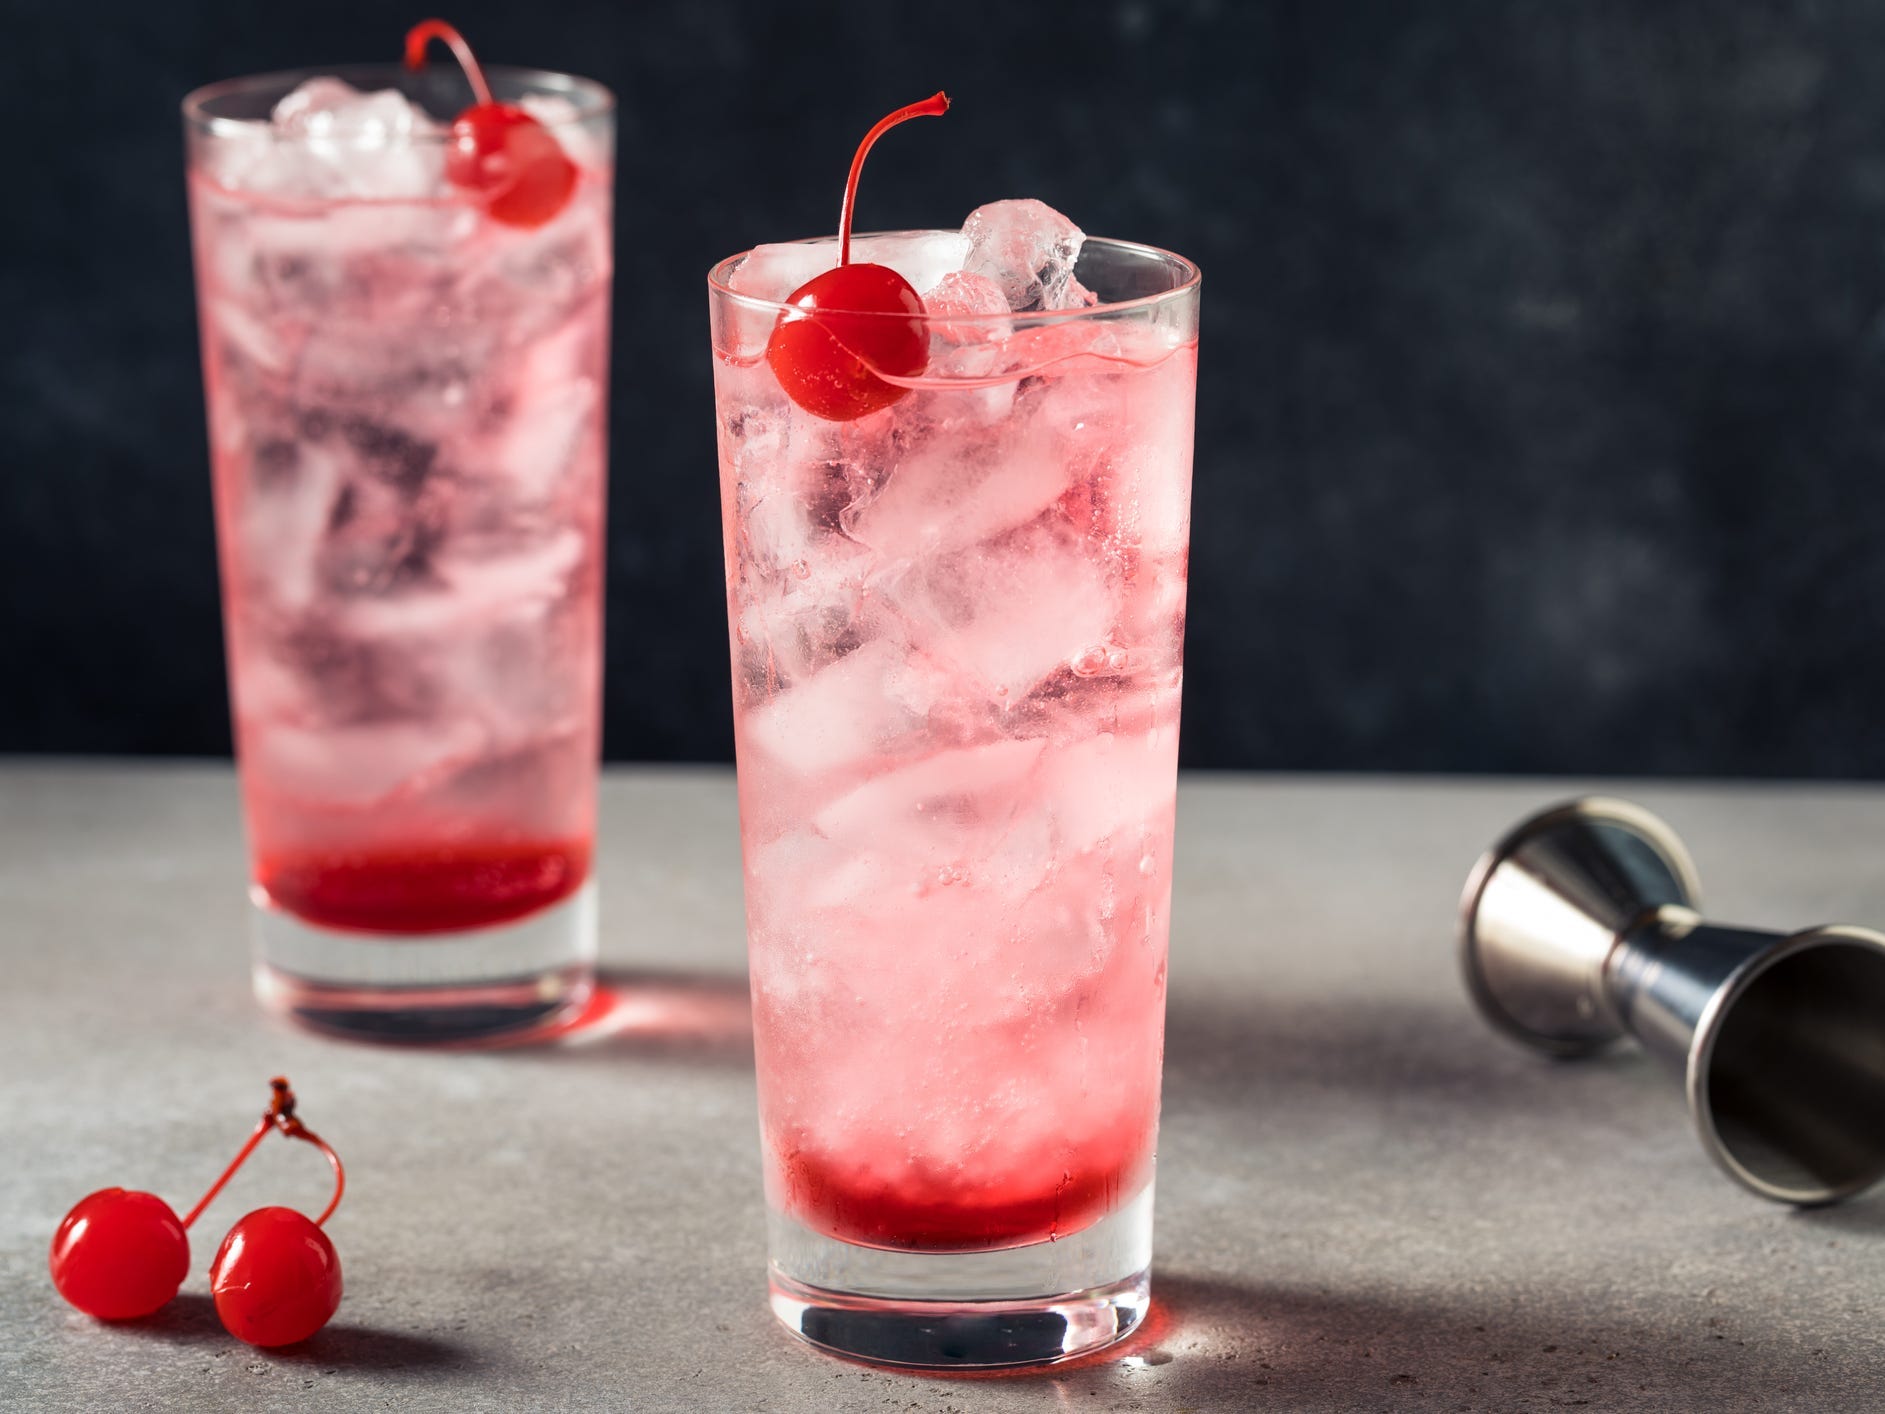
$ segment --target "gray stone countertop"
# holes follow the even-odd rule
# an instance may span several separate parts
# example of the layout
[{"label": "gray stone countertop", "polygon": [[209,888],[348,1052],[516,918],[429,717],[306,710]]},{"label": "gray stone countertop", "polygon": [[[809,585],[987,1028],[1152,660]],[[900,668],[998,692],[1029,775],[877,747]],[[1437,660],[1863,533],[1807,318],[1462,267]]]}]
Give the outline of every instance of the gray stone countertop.
[{"label": "gray stone countertop", "polygon": [[[1188,776],[1182,786],[1152,1315],[1142,1332],[1104,1358],[1028,1376],[927,1378],[840,1362],[793,1342],[764,1306],[764,1234],[746,1006],[735,800],[730,772],[639,769],[606,774],[600,859],[603,967],[619,1001],[608,1026],[570,1043],[469,1054],[379,1049],[318,1039],[257,1010],[246,978],[244,872],[233,774],[223,766],[19,762],[0,765],[0,1406],[52,1410],[133,1409],[895,1411],[1386,1409],[1873,1409],[1885,1407],[1885,1190],[1835,1210],[1793,1213],[1732,1188],[1696,1146],[1677,1086],[1640,1053],[1553,1064],[1492,1035],[1469,1009],[1452,957],[1456,897],[1475,855],[1506,824],[1575,783]],[[234,1151],[278,1070],[349,1164],[348,1199],[331,1225],[348,1291],[334,1325],[297,1351],[256,1353],[221,1332],[202,1275],[222,1230],[251,1205],[320,1201],[326,1170],[302,1145],[268,1144],[203,1222],[185,1291],[163,1314],[129,1326],[103,1327],[63,1306],[46,1277],[47,1240],[66,1207],[94,1188],[123,1183],[187,1204]],[[1752,924],[1885,923],[1885,789],[1609,783],[1670,819],[1698,859],[1711,916]]]}]

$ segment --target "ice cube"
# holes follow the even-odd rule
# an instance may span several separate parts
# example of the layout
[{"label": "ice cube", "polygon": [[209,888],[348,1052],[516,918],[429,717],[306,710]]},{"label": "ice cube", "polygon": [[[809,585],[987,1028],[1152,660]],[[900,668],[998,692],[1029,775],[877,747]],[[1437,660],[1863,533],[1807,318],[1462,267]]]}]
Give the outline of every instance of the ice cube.
[{"label": "ice cube", "polygon": [[[522,405],[530,409],[529,416],[516,419],[504,440],[504,450],[495,463],[507,472],[518,500],[547,502],[568,492],[572,476],[600,459],[599,389],[593,380],[574,377],[560,387],[546,390],[540,398]],[[585,450],[593,455],[587,461],[578,456]]]},{"label": "ice cube", "polygon": [[245,363],[268,374],[280,375],[288,373],[293,366],[296,350],[292,340],[282,337],[282,332],[257,317],[240,302],[206,291],[204,295],[204,323],[207,334],[222,342],[222,357],[240,368]]},{"label": "ice cube", "polygon": [[1094,297],[1074,280],[1074,268],[1086,236],[1066,217],[1037,199],[1014,199],[986,204],[970,214],[962,230],[970,245],[962,269],[991,279],[1005,291],[1010,308],[1018,312],[1083,308],[1094,303]]},{"label": "ice cube", "polygon": [[304,444],[298,448],[293,466],[269,475],[254,475],[237,501],[242,550],[236,561],[251,566],[266,583],[266,597],[282,610],[296,612],[310,607],[322,585],[322,569],[330,524],[347,480],[343,459],[330,449]]},{"label": "ice cube", "polygon": [[835,941],[829,911],[854,910],[867,914],[887,899],[909,896],[916,866],[878,850],[858,849],[853,842],[835,842],[811,831],[794,831],[755,850],[748,870],[757,892],[762,891],[771,908],[760,911],[773,916],[764,920],[780,927],[804,927],[808,922],[824,946]]},{"label": "ice cube", "polygon": [[243,172],[244,187],[280,194],[310,197],[425,198],[444,194],[444,148],[442,127],[394,89],[363,92],[336,78],[321,77],[305,82],[276,104],[269,127],[275,140],[267,157],[250,163]]},{"label": "ice cube", "polygon": [[581,112],[576,103],[561,94],[529,94],[518,99],[518,106],[546,126],[555,127],[575,122],[580,118]]},{"label": "ice cube", "polygon": [[[1130,429],[1130,436],[1121,436],[1114,459],[1120,506],[1116,527],[1123,538],[1147,553],[1182,563],[1189,536],[1193,427],[1189,392],[1195,378],[1195,349],[1184,350],[1156,370],[1120,382],[1132,387],[1130,414],[1117,418],[1117,426]],[[1182,597],[1182,574],[1177,586]]]},{"label": "ice cube", "polygon": [[1070,534],[1045,525],[923,565],[884,590],[905,618],[914,645],[936,660],[972,677],[1003,705],[1016,704],[1042,680],[1109,637],[1116,615],[1114,590],[1092,553]]},{"label": "ice cube", "polygon": [[582,533],[572,528],[515,546],[448,540],[429,558],[427,577],[398,591],[364,596],[343,605],[344,621],[349,629],[371,640],[402,638],[435,641],[453,633],[491,633],[507,622],[539,623],[547,610],[567,597],[572,579],[585,557]]},{"label": "ice cube", "polygon": [[377,467],[362,468],[358,461],[328,513],[318,560],[322,591],[343,599],[369,598],[409,591],[437,580],[433,561],[446,533],[445,502],[439,495],[421,493],[415,497],[378,473]]},{"label": "ice cube", "polygon": [[732,481],[737,550],[741,565],[766,576],[789,574],[800,580],[849,580],[857,546],[838,532],[847,509],[862,494],[865,483],[859,470],[819,437],[793,427],[785,411],[758,407],[735,412],[732,424],[721,424]]},{"label": "ice cube", "polygon": [[528,415],[513,417],[498,439],[498,449],[490,464],[509,476],[514,494],[522,501],[547,502],[570,490],[570,476],[591,463],[579,457],[586,450],[596,460],[600,426],[599,405],[605,394],[591,373],[601,362],[593,331],[580,322],[529,347],[521,361],[512,396],[513,406],[529,410]]},{"label": "ice cube", "polygon": [[1108,841],[1164,827],[1175,802],[1176,732],[1168,731],[1120,736],[1104,733],[1070,746],[1056,746],[1045,752],[1041,764],[1041,797],[1051,802],[1062,858],[1072,858]]},{"label": "ice cube", "polygon": [[[940,435],[916,443],[902,456],[884,487],[845,516],[845,529],[852,537],[891,561],[945,553],[1003,533],[1035,519],[1066,491],[1074,470],[1045,421],[1036,420],[1002,429],[983,439],[962,435],[961,427],[946,429]],[[1012,402],[1012,387],[987,390],[1007,395]]]},{"label": "ice cube", "polygon": [[999,739],[981,745],[947,750],[870,779],[822,809],[812,821],[826,837],[866,849],[883,844],[903,831],[957,833],[971,823],[1004,822],[1014,805],[1014,793],[1040,757],[1045,744],[1042,739]]},{"label": "ice cube", "polygon": [[794,441],[790,406],[769,367],[762,362],[739,362],[719,358],[713,371],[720,450],[729,488],[742,480],[756,479],[768,485],[774,480],[770,470],[781,462]]},{"label": "ice cube", "polygon": [[568,325],[580,306],[605,294],[612,258],[606,222],[592,206],[574,203],[561,217],[534,229],[504,228],[491,250],[495,258],[482,266],[468,265],[459,284],[465,298],[479,309],[480,318],[504,321],[508,337],[520,341]]},{"label": "ice cube", "polygon": [[518,106],[548,128],[567,156],[578,165],[595,169],[607,168],[610,158],[603,133],[596,125],[585,126],[582,121],[582,110],[570,98],[554,94],[530,94],[519,99]]},{"label": "ice cube", "polygon": [[935,330],[941,337],[957,344],[979,344],[1003,336],[1011,326],[1007,320],[983,316],[1007,316],[1010,311],[1007,295],[1001,286],[987,276],[963,270],[949,271],[922,296],[925,311],[939,322]]},{"label": "ice cube", "polygon": [[[813,907],[841,905],[847,900],[830,881],[845,870],[846,859],[839,849],[810,829],[793,829],[774,839],[748,845],[744,853],[749,905],[755,937],[794,933],[804,928]],[[751,959],[756,972],[768,962],[784,962],[778,984],[781,989],[797,992],[805,970],[798,966],[802,948],[795,945],[773,948],[754,948]],[[814,902],[815,896],[824,895],[823,902]]]},{"label": "ice cube", "polygon": [[[782,573],[770,573],[758,565],[742,575],[742,607],[736,628],[740,649],[763,655],[768,677],[782,679],[787,686],[809,677],[836,660],[857,641],[864,565],[869,551],[833,537],[820,554],[804,559]],[[784,500],[768,503],[785,507]]]},{"label": "ice cube", "polygon": [[[786,301],[801,285],[838,264],[839,245],[835,239],[757,245],[729,275],[729,285],[736,293],[774,301]],[[961,232],[901,232],[853,238],[852,262],[888,265],[918,290],[930,289],[948,272],[960,269],[969,252],[969,242]]]},{"label": "ice cube", "polygon": [[745,716],[742,745],[756,746],[798,775],[813,776],[857,765],[884,751],[921,720],[886,692],[886,682],[902,664],[903,649],[886,639],[868,642]]},{"label": "ice cube", "polygon": [[836,265],[836,243],[820,241],[765,244],[754,247],[734,268],[728,276],[728,285],[735,293],[765,300],[784,301],[798,288],[816,275]]},{"label": "ice cube", "polygon": [[260,122],[227,123],[201,139],[195,150],[200,156],[201,170],[214,184],[228,190],[240,190],[253,185],[251,178],[256,169],[267,162],[275,144],[269,125]]},{"label": "ice cube", "polygon": [[989,277],[966,270],[950,270],[921,296],[927,313],[938,318],[1009,314],[1010,310],[1006,294],[1002,287]]},{"label": "ice cube", "polygon": [[319,77],[306,81],[277,103],[270,118],[277,136],[292,140],[323,141],[345,146],[377,148],[409,143],[422,136],[438,136],[439,125],[395,90],[362,91],[337,78]]},{"label": "ice cube", "polygon": [[1051,370],[1059,374],[1114,374],[1126,369],[1149,369],[1170,358],[1185,345],[1174,331],[1113,320],[1057,320],[1020,329],[999,345],[1002,355],[1000,371],[1003,377],[1022,380]]},{"label": "ice cube", "polygon": [[798,566],[808,566],[827,536],[829,531],[818,523],[808,498],[792,494],[794,488],[773,483],[745,499],[740,526],[742,558],[765,573],[798,573]]},{"label": "ice cube", "polygon": [[487,747],[486,729],[468,717],[441,716],[426,721],[383,721],[345,727],[329,725],[309,729],[276,722],[253,732],[244,747],[257,758],[250,767],[281,796],[353,809],[386,803],[401,793],[418,794],[427,784],[476,759]]},{"label": "ice cube", "polygon": [[[946,273],[923,297],[925,311],[932,317],[929,376],[969,384],[960,389],[955,403],[963,415],[987,424],[1007,416],[1013,405],[1016,379],[994,378],[1005,362],[1004,345],[1014,323],[1003,288],[985,276],[959,270]],[[991,380],[987,386],[973,387],[973,380]]]},{"label": "ice cube", "polygon": [[754,851],[748,868],[758,895],[771,903],[771,915],[818,916],[811,930],[826,950],[855,942],[858,964],[868,970],[898,963],[899,954],[884,949],[886,937],[914,946],[917,927],[961,958],[973,952],[992,960],[1014,932],[1011,909],[1038,889],[1055,865],[1048,816],[1035,799],[1033,770],[1045,747],[1044,741],[995,739],[976,746],[948,750],[874,776],[811,814],[812,831],[794,831]]},{"label": "ice cube", "polygon": [[852,259],[885,265],[902,275],[916,291],[931,289],[948,274],[963,269],[971,247],[968,238],[959,232],[900,232],[857,237],[853,239]]}]

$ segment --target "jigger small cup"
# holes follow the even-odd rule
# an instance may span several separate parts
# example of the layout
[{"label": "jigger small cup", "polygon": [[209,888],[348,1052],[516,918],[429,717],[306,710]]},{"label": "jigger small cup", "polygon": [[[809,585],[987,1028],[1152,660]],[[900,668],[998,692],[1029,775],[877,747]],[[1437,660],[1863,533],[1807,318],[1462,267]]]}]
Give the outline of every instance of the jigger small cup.
[{"label": "jigger small cup", "polygon": [[1705,1150],[1735,1181],[1763,1197],[1796,1205],[1826,1204],[1852,1196],[1885,1176],[1885,935],[1840,924],[1781,934],[1707,922],[1700,917],[1698,879],[1685,847],[1665,822],[1621,800],[1587,797],[1551,807],[1519,823],[1480,858],[1462,899],[1460,950],[1467,984],[1480,1011],[1494,1026],[1535,1049],[1566,1058],[1593,1053],[1626,1034],[1684,1074],[1689,1107]]}]

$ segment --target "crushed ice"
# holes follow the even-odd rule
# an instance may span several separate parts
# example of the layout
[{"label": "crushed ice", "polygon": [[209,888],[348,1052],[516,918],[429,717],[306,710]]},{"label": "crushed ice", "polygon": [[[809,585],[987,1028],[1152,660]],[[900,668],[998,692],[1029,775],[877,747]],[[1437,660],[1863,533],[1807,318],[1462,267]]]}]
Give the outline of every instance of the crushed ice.
[{"label": "crushed ice", "polygon": [[[852,260],[885,265],[902,275],[922,296],[930,313],[963,316],[1067,310],[1089,307],[1098,301],[1073,275],[1086,236],[1070,219],[1037,199],[990,202],[971,213],[960,232],[901,232],[853,237]],[[838,241],[822,240],[758,245],[730,273],[729,284],[735,293],[772,301],[785,301],[802,285],[838,264]]]},{"label": "crushed ice", "polygon": [[443,126],[395,90],[361,91],[335,77],[318,77],[304,82],[276,104],[268,124],[248,123],[217,131],[210,139],[208,157],[211,173],[224,184],[247,191],[303,198],[423,199],[445,194]]},{"label": "crushed ice", "polygon": [[1097,301],[1073,276],[1086,235],[1071,220],[1037,199],[1000,200],[980,207],[970,214],[961,230],[970,245],[962,269],[990,280],[1002,288],[1013,312],[1028,312],[1084,308]]}]

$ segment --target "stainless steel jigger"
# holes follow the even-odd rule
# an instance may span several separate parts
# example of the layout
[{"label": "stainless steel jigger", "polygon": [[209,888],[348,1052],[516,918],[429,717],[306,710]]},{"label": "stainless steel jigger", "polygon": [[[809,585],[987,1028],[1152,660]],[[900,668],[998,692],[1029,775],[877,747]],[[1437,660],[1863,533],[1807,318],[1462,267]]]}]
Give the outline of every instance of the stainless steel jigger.
[{"label": "stainless steel jigger", "polygon": [[1662,820],[1624,801],[1591,797],[1555,806],[1517,825],[1478,861],[1462,900],[1461,952],[1467,983],[1481,1011],[1495,1026],[1537,1049],[1561,1056],[1588,1055],[1626,1033],[1685,1074],[1688,1103],[1706,1152],[1736,1181],[1764,1198],[1804,1205],[1839,1202],[1885,1176],[1885,936],[1860,928],[1828,925],[1786,935],[1710,923],[1698,916],[1698,877],[1682,843]]}]

